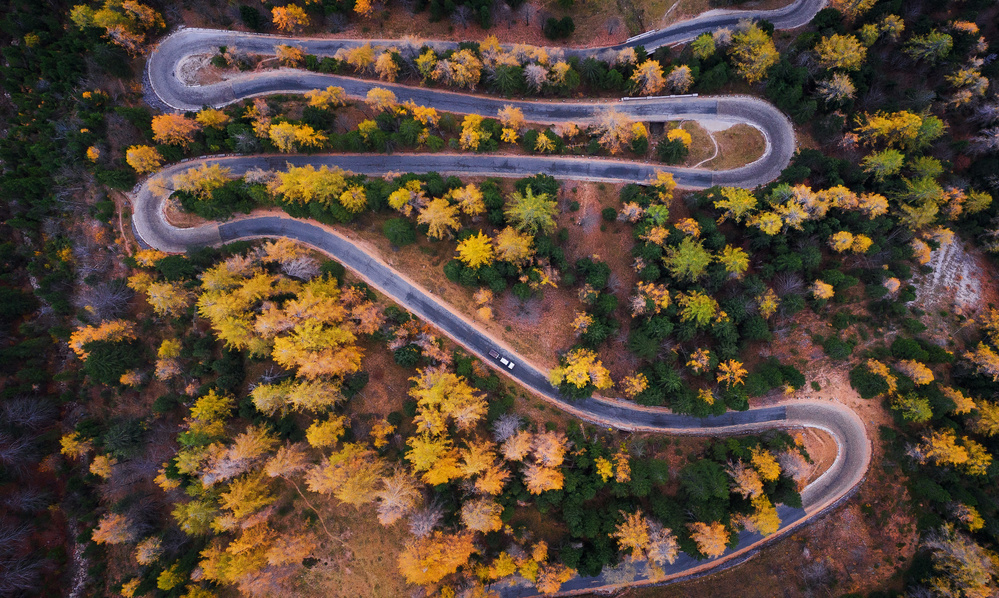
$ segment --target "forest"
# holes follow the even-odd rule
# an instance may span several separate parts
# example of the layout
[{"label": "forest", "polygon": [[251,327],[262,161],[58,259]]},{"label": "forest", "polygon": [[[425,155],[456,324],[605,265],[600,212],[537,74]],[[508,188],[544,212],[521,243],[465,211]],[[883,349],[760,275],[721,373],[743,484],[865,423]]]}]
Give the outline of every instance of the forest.
[{"label": "forest", "polygon": [[[999,290],[994,282],[999,250],[999,3],[987,1],[832,0],[800,27],[756,17],[661,46],[650,36],[622,48],[582,51],[588,37],[624,43],[637,22],[624,14],[625,30],[582,18],[597,0],[396,2],[353,1],[212,3],[103,0],[85,3],[9,1],[2,13],[0,180],[3,239],[0,248],[0,596],[532,596],[599,586],[665,596],[758,589],[670,585],[692,567],[742,561],[741,554],[819,538],[818,526],[855,517],[870,535],[897,523],[862,579],[835,573],[850,567],[831,550],[820,575],[768,580],[791,596],[984,597],[999,593]],[[227,44],[200,56],[184,85],[237,87],[242,78],[318,77],[326,83],[300,93],[281,89],[182,112],[158,96],[145,61],[181,26],[283,35],[266,54]],[[823,401],[854,413],[871,444],[868,469],[833,505],[814,506],[815,481],[839,454],[833,437],[788,424],[707,435],[595,416],[613,409],[712,424]],[[638,106],[669,96],[707,101],[716,96],[764,99],[787,116],[795,151],[777,178],[761,185],[714,184],[776,158],[766,129],[700,117],[652,118]],[[367,270],[300,236],[237,232],[264,221],[303,223],[358,250],[373,265]],[[573,160],[627,174],[575,180],[556,171]],[[471,328],[517,366],[506,367],[453,331]],[[446,167],[480,159],[528,165],[494,172]],[[450,325],[421,315],[416,290],[454,317]],[[496,101],[497,110],[461,111],[455,93]],[[590,105],[579,117],[538,117],[566,102]],[[325,54],[299,38],[357,39]],[[158,245],[155,234],[203,239],[178,250]],[[385,271],[416,291],[399,296],[376,273]],[[438,157],[445,167],[406,170],[419,156]],[[412,21],[404,38],[390,29],[398,18]],[[519,18],[534,37],[510,33]]]}]

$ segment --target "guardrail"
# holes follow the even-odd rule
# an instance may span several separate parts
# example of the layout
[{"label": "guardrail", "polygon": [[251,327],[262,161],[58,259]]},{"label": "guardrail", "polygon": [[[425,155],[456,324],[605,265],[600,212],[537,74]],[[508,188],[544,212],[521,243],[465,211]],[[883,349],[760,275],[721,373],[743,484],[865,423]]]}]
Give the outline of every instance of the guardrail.
[{"label": "guardrail", "polygon": [[655,99],[684,98],[695,98],[699,96],[696,92],[692,94],[680,94],[660,96],[634,97],[622,97],[620,101],[654,100]]},{"label": "guardrail", "polygon": [[649,36],[661,31],[661,29],[658,29],[645,32],[629,38],[625,40],[625,43],[629,43]]}]

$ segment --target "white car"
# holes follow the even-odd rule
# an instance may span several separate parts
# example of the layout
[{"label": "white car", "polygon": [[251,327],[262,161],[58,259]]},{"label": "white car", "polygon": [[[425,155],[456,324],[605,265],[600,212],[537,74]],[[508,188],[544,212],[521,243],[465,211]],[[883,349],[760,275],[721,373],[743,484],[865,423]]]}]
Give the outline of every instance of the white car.
[{"label": "white car", "polygon": [[516,364],[504,357],[499,357],[499,360],[502,365],[506,366],[509,370],[513,370]]}]

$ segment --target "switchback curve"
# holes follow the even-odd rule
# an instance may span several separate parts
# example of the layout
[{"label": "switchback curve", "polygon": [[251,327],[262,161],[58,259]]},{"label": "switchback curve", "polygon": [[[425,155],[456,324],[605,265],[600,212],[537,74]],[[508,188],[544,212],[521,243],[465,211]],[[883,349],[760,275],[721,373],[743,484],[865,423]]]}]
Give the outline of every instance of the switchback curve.
[{"label": "switchback curve", "polygon": [[[291,69],[242,74],[221,83],[199,86],[186,85],[178,76],[179,65],[189,56],[216,52],[219,46],[235,46],[254,53],[273,54],[275,45],[293,42],[310,52],[331,53],[335,48],[358,40],[318,40],[199,29],[183,29],[163,39],[151,53],[146,68],[150,104],[158,102],[176,110],[191,111],[207,106],[222,106],[251,97],[277,93],[300,93],[333,85],[342,87],[349,96],[362,99],[370,89],[377,87],[392,90],[398,99],[461,114],[478,114],[492,118],[505,104],[521,108],[527,121],[546,124],[570,121],[580,123],[591,122],[601,110],[613,109],[644,122],[662,122],[680,120],[710,121],[748,124],[761,132],[765,140],[764,154],[752,163],[738,168],[711,173],[713,184],[752,188],[776,179],[789,163],[796,148],[794,129],[787,117],[771,104],[760,99],[746,96],[634,98],[628,101],[583,102],[510,100]],[[688,171],[696,175],[697,169],[676,169],[672,172]],[[807,4],[812,0],[801,0],[795,6]]]},{"label": "switchback curve", "polygon": [[[771,407],[702,418],[674,414],[662,409],[644,407],[618,400],[599,397],[576,401],[566,399],[549,383],[548,376],[501,342],[478,329],[475,325],[398,272],[331,229],[309,222],[281,216],[253,216],[220,224],[214,223],[183,230],[168,223],[164,214],[164,190],[169,188],[172,175],[202,163],[222,163],[238,174],[252,167],[272,168],[290,159],[283,157],[212,158],[172,165],[142,182],[132,193],[134,231],[145,244],[169,252],[180,252],[192,247],[265,237],[295,239],[330,255],[371,285],[441,331],[488,364],[497,367],[487,352],[498,347],[518,365],[513,371],[497,368],[515,381],[565,411],[587,421],[626,430],[681,434],[727,435],[756,433],[776,428],[814,428],[830,433],[837,446],[837,457],[829,469],[802,491],[803,508],[777,507],[782,521],[779,531],[765,539],[756,533],[740,532],[738,546],[712,561],[697,561],[685,555],[666,569],[667,579],[677,579],[748,558],[762,545],[823,513],[850,495],[864,478],[871,458],[871,446],[862,420],[850,409],[836,402],[794,401]],[[576,577],[561,588],[566,593],[586,592],[614,585],[600,576],[591,578]],[[518,586],[499,587],[504,598],[533,595],[532,589]],[[336,164],[343,156],[319,157],[291,157],[297,163],[331,160]],[[394,171],[406,170],[397,158],[393,160]],[[445,167],[438,170],[445,175],[456,172]],[[605,172],[602,180],[612,179],[614,175]],[[362,172],[377,174],[376,167]],[[496,174],[511,176],[507,170]]]}]

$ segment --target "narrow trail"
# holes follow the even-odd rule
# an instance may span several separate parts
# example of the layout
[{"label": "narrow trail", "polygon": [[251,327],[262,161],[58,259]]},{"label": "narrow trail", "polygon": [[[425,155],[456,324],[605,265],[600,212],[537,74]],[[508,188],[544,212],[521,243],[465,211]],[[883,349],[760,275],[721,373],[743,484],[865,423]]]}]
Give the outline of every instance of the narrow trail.
[{"label": "narrow trail", "polygon": [[[162,189],[169,188],[172,176],[195,165],[219,163],[239,175],[252,168],[276,169],[289,164],[333,164],[360,174],[380,175],[390,171],[517,177],[543,172],[561,179],[643,183],[656,168],[644,163],[604,159],[520,156],[426,154],[367,155],[245,156],[204,158],[169,166],[139,184],[130,195],[134,206],[133,227],[141,243],[170,253],[243,239],[291,238],[333,257],[374,287],[531,392],[579,419],[624,430],[677,434],[730,435],[757,433],[773,429],[812,428],[826,432],[836,441],[837,456],[828,470],[802,490],[803,508],[777,507],[783,523],[777,533],[765,538],[756,533],[740,532],[737,546],[716,559],[698,561],[685,554],[666,570],[666,580],[676,580],[749,558],[759,547],[814,519],[850,496],[864,479],[871,459],[871,444],[862,421],[849,407],[833,402],[793,401],[770,407],[703,418],[685,416],[616,399],[597,397],[574,402],[560,395],[544,373],[423,288],[332,229],[284,216],[254,216],[180,230],[166,221]],[[774,180],[788,163],[795,149],[794,131],[787,118],[769,103],[749,97],[683,98],[653,98],[624,102],[510,102],[492,98],[284,69],[248,75],[218,84],[195,87],[182,84],[175,67],[191,55],[216,51],[220,45],[234,45],[252,53],[273,54],[275,45],[292,42],[315,54],[331,54],[339,48],[390,40],[326,40],[282,37],[186,28],[163,39],[147,62],[147,95],[150,103],[185,110],[224,105],[250,97],[278,92],[295,93],[338,84],[354,97],[362,97],[373,87],[391,88],[400,100],[410,100],[451,112],[493,115],[506,103],[521,107],[529,121],[547,123],[590,120],[599,111],[612,107],[642,121],[709,120],[749,124],[762,132],[767,143],[764,155],[752,164],[726,171],[712,172],[694,168],[669,168],[682,188],[704,188],[716,185],[753,187]],[[567,54],[586,55],[638,45],[651,48],[689,40],[704,32],[735,25],[742,18],[766,18],[782,29],[805,25],[824,4],[824,0],[800,0],[777,11],[713,11],[610,48],[566,49]],[[561,587],[565,595],[621,587],[599,576],[574,578]],[[497,588],[505,598],[534,595],[533,587],[505,586]],[[498,366],[488,353],[497,348],[519,365],[512,371]],[[642,578],[627,585],[665,581]],[[432,42],[440,47],[454,47],[453,42]]]}]

